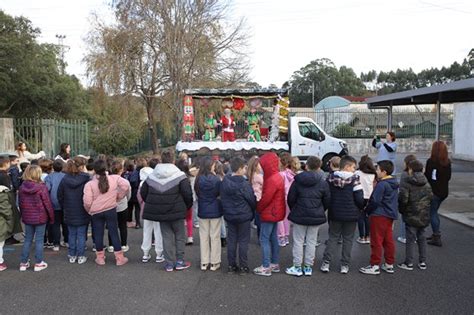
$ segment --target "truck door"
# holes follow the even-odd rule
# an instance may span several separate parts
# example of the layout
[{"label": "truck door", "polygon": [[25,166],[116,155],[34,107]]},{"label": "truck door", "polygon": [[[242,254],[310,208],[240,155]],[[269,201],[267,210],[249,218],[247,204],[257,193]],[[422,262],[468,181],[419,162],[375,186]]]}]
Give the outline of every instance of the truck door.
[{"label": "truck door", "polygon": [[292,146],[296,151],[294,153],[292,149],[292,154],[296,155],[303,159],[305,159],[309,156],[313,155],[322,158],[322,143],[325,139],[325,135],[313,122],[309,121],[297,121],[299,134],[296,138],[293,134],[292,137]]}]

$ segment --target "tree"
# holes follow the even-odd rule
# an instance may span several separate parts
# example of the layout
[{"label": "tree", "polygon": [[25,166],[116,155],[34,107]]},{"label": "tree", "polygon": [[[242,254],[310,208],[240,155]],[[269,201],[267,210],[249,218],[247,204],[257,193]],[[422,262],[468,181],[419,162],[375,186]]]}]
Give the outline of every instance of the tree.
[{"label": "tree", "polygon": [[[283,85],[288,86],[290,90],[291,105],[295,107],[301,107],[315,104],[326,97],[336,95],[341,95],[360,96],[364,91],[364,85],[351,68],[343,66],[338,69],[330,59],[325,58],[315,60],[299,70],[294,72],[289,82]],[[314,104],[313,101],[313,92],[314,94]]]},{"label": "tree", "polygon": [[36,39],[40,34],[40,30],[34,27],[30,21],[23,17],[11,17],[0,10],[0,116],[26,117],[73,118],[83,114],[83,109],[88,106],[86,94],[76,77],[60,73],[59,52],[57,45],[47,44],[39,44]]},{"label": "tree", "polygon": [[228,6],[215,0],[192,1],[172,0],[122,0],[112,2],[115,15],[115,24],[107,25],[97,19],[88,39],[89,51],[86,61],[88,66],[88,72],[96,85],[104,88],[108,93],[139,96],[146,110],[148,127],[152,135],[152,148],[155,153],[158,149],[158,137],[155,126],[158,121],[172,128],[181,125],[182,109],[181,102],[184,90],[196,84],[203,87],[214,86],[216,82],[226,82],[230,84],[245,81],[248,68],[248,64],[244,48],[246,36],[243,32],[243,20],[233,26],[225,25]]}]

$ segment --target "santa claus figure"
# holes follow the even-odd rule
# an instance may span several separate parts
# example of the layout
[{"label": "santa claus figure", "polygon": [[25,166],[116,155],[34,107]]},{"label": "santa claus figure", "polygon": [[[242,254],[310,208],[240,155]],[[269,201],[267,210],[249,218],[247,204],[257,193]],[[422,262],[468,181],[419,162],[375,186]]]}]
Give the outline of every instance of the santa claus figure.
[{"label": "santa claus figure", "polygon": [[231,142],[235,141],[235,135],[234,128],[236,124],[233,116],[230,109],[227,107],[224,111],[224,115],[221,117],[222,131],[222,142],[231,141]]}]

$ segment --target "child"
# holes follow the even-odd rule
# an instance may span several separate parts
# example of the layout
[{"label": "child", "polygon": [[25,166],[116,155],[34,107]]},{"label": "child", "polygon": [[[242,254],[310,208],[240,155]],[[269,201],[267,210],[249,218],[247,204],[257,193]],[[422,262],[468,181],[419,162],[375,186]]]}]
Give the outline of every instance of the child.
[{"label": "child", "polygon": [[201,263],[201,270],[206,271],[210,262],[210,270],[215,271],[220,268],[221,258],[221,242],[220,238],[222,219],[222,207],[219,198],[221,181],[215,172],[216,163],[209,156],[202,159],[198,175],[195,182],[195,189],[198,199],[198,208],[200,245]]},{"label": "child", "polygon": [[[129,200],[128,215],[128,220],[127,227],[139,228],[141,227],[140,220],[140,214],[141,210],[137,199],[137,203],[132,200],[130,202]],[[130,182],[132,189],[132,198],[133,200],[133,195],[134,191],[133,190],[136,185],[137,175],[140,179],[140,172],[144,167],[150,167],[146,159],[142,158],[138,158],[136,161],[136,167],[132,174],[131,173]],[[138,199],[139,191],[137,187],[136,195]],[[133,215],[135,218],[135,224],[133,221]],[[159,163],[159,159],[155,165]],[[154,169],[154,166],[150,168]]]},{"label": "child", "polygon": [[38,164],[41,168],[42,171],[41,180],[44,182],[45,179],[48,174],[52,173],[53,169],[53,161],[49,159],[45,158],[41,158],[38,162]]},{"label": "child", "polygon": [[[230,167],[227,162],[223,164],[216,156],[215,165],[215,172],[218,177],[222,181],[227,174],[231,173],[230,168]],[[220,234],[221,242],[221,247],[226,247],[227,243],[227,233],[226,224],[224,218],[225,217],[221,217],[221,230]]]},{"label": "child", "polygon": [[12,192],[16,195],[17,192],[21,183],[21,177],[19,165],[19,159],[17,155],[15,154],[11,154],[10,156],[9,154],[10,166],[8,170],[8,173],[10,177],[12,185]]},{"label": "child", "polygon": [[[132,193],[131,188],[129,181],[127,181],[128,187],[128,194],[117,203],[117,218],[120,237],[121,243],[121,248],[123,252],[127,252],[129,250],[128,241],[128,237],[127,224],[128,214],[126,210],[128,209],[128,203],[131,198]],[[111,174],[116,175],[122,176],[123,170],[123,166],[122,161],[113,161],[111,167]],[[114,250],[111,240],[111,236],[108,232],[109,245],[108,252],[113,252]]]},{"label": "child", "polygon": [[[285,198],[287,199],[288,194],[290,187],[293,182],[295,175],[300,171],[301,167],[300,162],[298,158],[289,156],[289,161],[284,170],[280,172],[284,180],[285,188]],[[286,203],[286,212],[284,220],[278,223],[278,238],[279,246],[283,247],[289,244],[289,239],[290,227],[288,217],[290,209]],[[283,161],[285,162],[282,158],[280,160],[283,165]]]},{"label": "child", "polygon": [[[289,220],[293,223],[293,266],[286,269],[286,273],[290,275],[301,276],[311,276],[314,260],[319,229],[320,225],[326,222],[325,209],[329,208],[330,200],[330,193],[329,186],[324,177],[324,173],[320,171],[321,164],[321,160],[314,156],[310,156],[306,163],[306,170],[300,174],[296,175],[293,183],[290,188],[288,196],[288,204],[290,208]],[[304,268],[302,268],[303,258],[303,243],[307,243],[304,250]]]},{"label": "child", "polygon": [[415,159],[408,163],[408,177],[405,182],[400,184],[399,197],[399,210],[403,217],[405,224],[407,240],[406,241],[406,257],[404,262],[398,265],[399,268],[407,270],[413,270],[414,245],[416,240],[419,251],[419,260],[418,267],[422,270],[426,270],[426,239],[424,233],[426,228],[430,222],[430,207],[432,195],[432,190],[423,172],[423,164]]},{"label": "child", "polygon": [[90,180],[90,176],[87,171],[86,167],[87,159],[79,157],[74,157],[73,159],[69,159],[64,170],[66,174],[59,185],[57,194],[58,200],[64,215],[64,221],[69,232],[68,239],[68,258],[70,263],[75,263],[77,259],[78,264],[84,264],[87,260],[85,253],[85,245],[87,237],[87,232],[90,221],[90,216],[86,211],[83,204],[84,188],[86,184]]},{"label": "child", "polygon": [[[262,195],[263,183],[263,173],[262,169],[260,165],[258,156],[254,156],[250,158],[248,163],[247,178],[252,187],[257,202],[261,200]],[[257,237],[259,240],[260,234],[260,220],[257,211],[255,214],[255,218],[254,222],[257,229]]]},{"label": "child", "polygon": [[88,213],[92,216],[92,226],[96,248],[96,257],[95,262],[99,265],[105,265],[105,257],[103,241],[105,224],[106,224],[112,240],[116,262],[116,266],[120,266],[125,264],[129,261],[124,255],[122,250],[118,232],[117,211],[116,213],[117,201],[123,199],[128,193],[130,185],[125,179],[117,175],[107,175],[107,163],[102,160],[96,160],[94,164],[95,175],[92,180],[87,183],[84,188],[84,194],[83,199],[84,203],[84,207]]},{"label": "child", "polygon": [[398,218],[398,184],[397,179],[391,176],[394,169],[393,163],[387,160],[379,161],[376,169],[378,180],[379,180],[373,192],[366,209],[369,214],[370,228],[370,237],[371,252],[370,265],[359,269],[360,273],[375,275],[380,274],[380,265],[382,258],[382,250],[384,251],[385,261],[381,268],[388,273],[394,273],[395,245],[394,245],[392,225],[394,220]]},{"label": "child", "polygon": [[53,251],[59,251],[60,242],[61,234],[61,224],[63,227],[64,243],[68,243],[68,237],[67,230],[64,225],[63,212],[59,203],[57,196],[58,188],[62,180],[65,175],[62,171],[65,164],[62,159],[58,159],[53,162],[53,168],[54,172],[47,175],[45,179],[45,183],[48,189],[53,207],[54,211],[54,224],[49,226],[48,227],[48,242],[53,244]]},{"label": "child", "polygon": [[129,221],[131,221],[133,209],[135,208],[135,214],[139,214],[135,216],[136,222],[140,222],[140,208],[138,204],[137,194],[138,192],[138,188],[140,183],[139,170],[135,169],[135,164],[133,160],[126,160],[124,166],[125,171],[121,176],[126,179],[130,184],[131,188],[131,196],[128,201],[128,205],[126,213],[127,215],[127,228],[129,225]]},{"label": "child", "polygon": [[[221,199],[225,219],[228,225],[228,246],[227,250],[228,266],[228,273],[238,272],[242,275],[249,274],[248,260],[247,255],[251,229],[250,224],[254,216],[256,205],[256,199],[252,188],[249,182],[244,177],[246,170],[245,161],[239,157],[233,157],[230,162],[232,176],[226,176],[223,181],[221,187]],[[236,263],[237,249],[237,244],[239,253],[239,268]]]},{"label": "child", "polygon": [[29,165],[22,176],[24,181],[19,190],[19,202],[22,220],[25,225],[25,239],[22,251],[20,267],[20,271],[25,271],[30,267],[29,258],[29,251],[34,237],[35,241],[35,255],[36,263],[34,267],[34,271],[40,271],[45,269],[49,266],[43,259],[43,244],[45,231],[47,222],[54,224],[54,211],[49,196],[47,187],[41,180],[42,171],[40,167],[36,165]]},{"label": "child", "polygon": [[10,164],[9,158],[1,156],[0,159],[0,230],[0,271],[3,271],[8,268],[3,259],[3,248],[7,239],[12,235],[21,232],[21,227],[17,222],[15,213],[17,212],[14,194],[11,189],[10,178],[5,174],[5,170],[7,170]]},{"label": "child", "polygon": [[[417,159],[415,155],[412,154],[408,155],[404,158],[404,167],[400,180],[400,186],[402,183],[406,183],[407,180],[409,176],[408,173],[408,164],[412,161]],[[406,242],[405,224],[402,220],[400,224],[400,235],[397,239],[398,242],[405,244]]]},{"label": "child", "polygon": [[[367,154],[361,157],[359,165],[359,169],[355,173],[359,178],[362,186],[364,197],[364,209],[372,193],[375,184],[376,174],[376,170],[371,158]],[[358,222],[359,237],[357,240],[358,243],[363,244],[370,244],[370,237],[369,222],[367,213],[364,210],[360,215]]]},{"label": "child", "polygon": [[139,191],[145,203],[143,213],[143,219],[152,221],[159,222],[163,240],[163,252],[166,260],[165,269],[168,272],[187,269],[192,265],[188,262],[184,261],[184,255],[186,238],[184,222],[186,215],[186,210],[192,206],[192,191],[189,180],[184,173],[179,170],[175,165],[174,154],[170,151],[166,151],[162,153],[161,159],[162,163],[157,165],[153,171],[145,181]]},{"label": "child", "polygon": [[342,237],[342,248],[341,267],[340,272],[343,274],[348,274],[351,257],[352,244],[355,230],[360,213],[364,206],[364,200],[362,187],[358,176],[354,174],[356,167],[356,160],[350,156],[344,156],[340,161],[340,166],[341,170],[329,175],[327,180],[330,188],[331,198],[328,215],[329,221],[329,238],[327,246],[324,253],[323,262],[320,270],[325,273],[329,272],[330,262],[334,256],[337,242]]},{"label": "child", "polygon": [[[185,223],[186,221],[187,238],[186,245],[193,245],[194,242],[193,237],[193,209],[192,207],[188,209],[187,208]],[[186,159],[179,159],[176,165],[182,172],[184,172],[190,181],[191,184],[195,184],[194,176],[191,175],[189,169],[188,163]],[[195,196],[195,191],[192,185],[191,186],[193,190],[193,204],[194,206]]]},{"label": "child", "polygon": [[329,173],[332,174],[335,172],[340,170],[340,163],[341,159],[339,156],[335,156],[331,158],[328,163],[329,163]]},{"label": "child", "polygon": [[260,159],[260,164],[263,170],[264,176],[264,183],[262,193],[262,197],[257,205],[257,210],[260,216],[261,221],[260,242],[262,250],[262,265],[253,270],[256,275],[266,276],[270,276],[274,273],[280,272],[279,261],[279,248],[277,234],[277,222],[284,220],[286,209],[284,183],[283,179],[279,173],[279,160],[277,155],[273,152],[264,154]]}]

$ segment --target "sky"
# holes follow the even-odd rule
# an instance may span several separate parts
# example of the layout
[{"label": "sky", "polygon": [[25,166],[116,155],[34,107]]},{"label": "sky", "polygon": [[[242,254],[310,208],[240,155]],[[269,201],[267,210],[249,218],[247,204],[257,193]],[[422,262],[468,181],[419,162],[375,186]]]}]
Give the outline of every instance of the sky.
[{"label": "sky", "polygon": [[[386,71],[412,68],[415,72],[432,67],[448,66],[455,61],[462,62],[474,45],[474,0],[348,0],[326,1],[320,0],[233,0],[229,22],[235,21],[242,17],[246,19],[246,26],[249,31],[249,48],[251,67],[251,80],[263,86],[274,84],[281,86],[293,73],[317,58],[330,58],[338,67],[343,65],[353,68],[356,74],[373,70]],[[85,67],[82,60],[86,52],[85,37],[90,28],[92,13],[110,18],[111,14],[107,4],[111,0],[1,0],[0,7],[5,13],[16,16],[22,15],[30,19],[43,32],[38,41],[57,43],[56,35],[65,35],[64,43],[68,48],[65,55],[68,66],[66,71],[77,76],[86,85]]]}]

